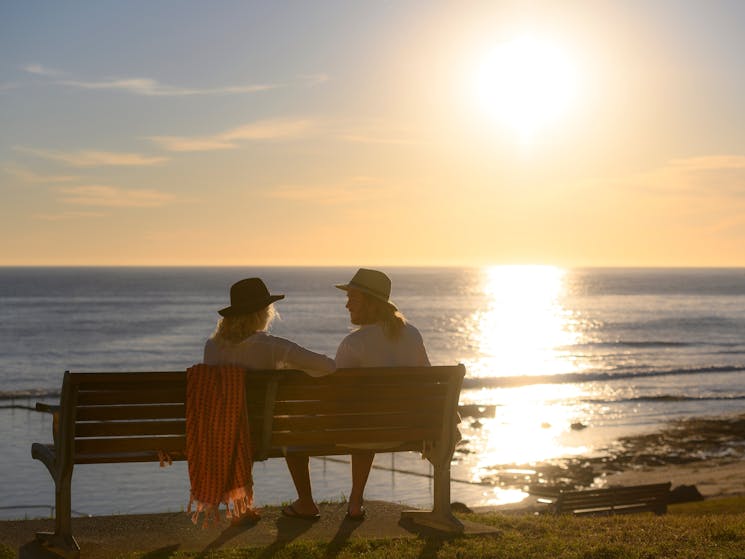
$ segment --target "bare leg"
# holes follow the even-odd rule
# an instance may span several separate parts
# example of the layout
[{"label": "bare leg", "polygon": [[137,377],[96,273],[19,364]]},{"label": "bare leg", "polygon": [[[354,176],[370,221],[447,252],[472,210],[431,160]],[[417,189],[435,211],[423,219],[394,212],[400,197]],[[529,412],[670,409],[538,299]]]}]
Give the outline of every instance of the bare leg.
[{"label": "bare leg", "polygon": [[309,471],[309,460],[308,456],[290,454],[285,457],[287,465],[293,480],[299,498],[291,505],[295,512],[302,514],[315,514],[319,512],[312,495],[312,490]]},{"label": "bare leg", "polygon": [[350,515],[361,515],[364,491],[369,474],[371,469],[375,454],[374,452],[362,452],[360,453],[355,453],[351,455],[352,472],[352,487],[349,498],[349,504],[348,511]]}]

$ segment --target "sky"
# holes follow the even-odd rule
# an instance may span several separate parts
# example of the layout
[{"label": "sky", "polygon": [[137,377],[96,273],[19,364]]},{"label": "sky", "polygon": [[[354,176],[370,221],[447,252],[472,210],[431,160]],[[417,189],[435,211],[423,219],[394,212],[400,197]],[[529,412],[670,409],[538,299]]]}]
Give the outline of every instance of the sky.
[{"label": "sky", "polygon": [[738,0],[500,1],[342,1],[290,2],[131,0],[0,2],[0,265],[126,265],[473,266],[539,264],[562,266],[745,266],[745,13],[745,3]]}]

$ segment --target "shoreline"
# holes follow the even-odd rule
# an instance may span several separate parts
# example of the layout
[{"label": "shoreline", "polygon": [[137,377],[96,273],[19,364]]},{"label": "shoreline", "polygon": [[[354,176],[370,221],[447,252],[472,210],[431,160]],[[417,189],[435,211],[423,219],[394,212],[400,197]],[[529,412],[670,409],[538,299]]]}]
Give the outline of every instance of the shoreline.
[{"label": "shoreline", "polygon": [[633,485],[663,481],[672,481],[674,485],[702,485],[706,491],[699,490],[705,496],[745,495],[745,413],[733,415],[719,415],[675,420],[663,426],[657,432],[622,437],[592,456],[575,456],[534,464],[511,464],[494,466],[490,478],[493,485],[508,488],[578,489],[619,485]]}]

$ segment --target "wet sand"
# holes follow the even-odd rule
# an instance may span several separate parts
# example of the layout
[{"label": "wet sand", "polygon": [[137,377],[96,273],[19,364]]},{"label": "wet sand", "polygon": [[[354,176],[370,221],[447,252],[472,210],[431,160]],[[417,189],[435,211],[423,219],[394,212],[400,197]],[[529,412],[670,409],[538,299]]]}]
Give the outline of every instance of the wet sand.
[{"label": "wet sand", "polygon": [[572,457],[540,464],[514,464],[495,467],[491,479],[494,484],[506,487],[531,487],[535,489],[576,489],[617,485],[629,485],[672,481],[673,488],[679,485],[696,485],[700,493],[706,497],[730,495],[745,495],[745,414],[733,416],[719,416],[692,418],[672,422],[658,432],[622,438],[614,442],[597,455],[589,457]]}]

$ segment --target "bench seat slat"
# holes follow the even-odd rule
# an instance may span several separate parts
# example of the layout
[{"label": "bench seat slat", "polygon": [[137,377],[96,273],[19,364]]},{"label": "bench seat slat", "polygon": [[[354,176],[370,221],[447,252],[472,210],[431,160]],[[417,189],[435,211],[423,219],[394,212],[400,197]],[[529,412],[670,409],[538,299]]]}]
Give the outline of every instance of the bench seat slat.
[{"label": "bench seat slat", "polygon": [[183,451],[185,447],[186,436],[172,436],[126,437],[98,438],[83,438],[75,440],[74,446],[76,454],[101,454],[123,452],[154,451],[156,452],[160,450],[167,452],[176,451]]},{"label": "bench seat slat", "polygon": [[[323,443],[319,443],[311,446],[307,445],[275,446],[270,448],[267,458],[274,458],[283,457],[289,454],[297,453],[309,456],[349,456],[354,450],[347,446]],[[421,452],[422,448],[422,440],[414,441],[380,441],[383,442],[391,442],[394,444],[387,450],[376,449],[376,452],[393,452],[408,451]]]},{"label": "bench seat slat", "polygon": [[[88,454],[77,454],[75,457],[75,464],[123,463],[148,462],[160,462],[160,457],[157,451],[141,451],[139,452],[123,452]],[[185,452],[178,450],[170,450],[167,455],[174,461],[179,461],[186,460]]]},{"label": "bench seat slat", "polygon": [[346,430],[336,430],[293,432],[272,432],[271,445],[279,447],[290,446],[311,445],[320,443],[333,444],[331,443],[342,444],[375,443],[392,441],[433,440],[439,436],[439,432],[433,429],[419,428],[410,429],[378,429],[362,430],[358,429]]},{"label": "bench seat slat", "polygon": [[328,429],[351,428],[365,428],[374,427],[378,428],[395,427],[428,427],[432,429],[440,429],[442,424],[442,416],[430,413],[415,415],[398,413],[388,414],[359,414],[355,415],[347,414],[308,416],[278,416],[273,419],[273,431],[294,431],[298,432]]}]

